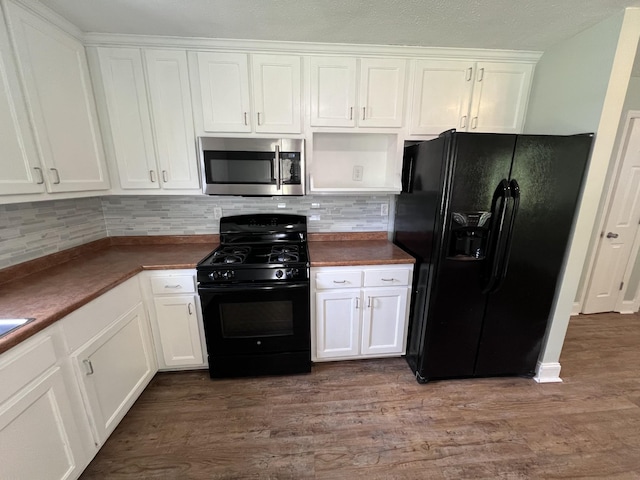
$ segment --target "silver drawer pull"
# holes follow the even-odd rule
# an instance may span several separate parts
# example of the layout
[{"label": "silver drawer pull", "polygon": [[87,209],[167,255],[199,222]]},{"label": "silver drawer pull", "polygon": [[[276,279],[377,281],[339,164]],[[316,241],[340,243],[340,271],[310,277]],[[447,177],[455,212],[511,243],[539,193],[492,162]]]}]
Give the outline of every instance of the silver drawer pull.
[{"label": "silver drawer pull", "polygon": [[355,299],[355,308],[358,309],[359,309],[359,299],[357,296]]},{"label": "silver drawer pull", "polygon": [[389,282],[395,281],[395,279],[393,278],[381,278],[382,281]]},{"label": "silver drawer pull", "polygon": [[87,377],[88,375],[92,375],[94,372],[94,370],[91,361],[87,359],[86,359],[84,360],[83,361],[83,365],[84,364],[87,371],[86,373]]},{"label": "silver drawer pull", "polygon": [[188,303],[188,314],[191,315],[192,315],[192,304],[190,303]]},{"label": "silver drawer pull", "polygon": [[371,296],[368,296],[367,308],[371,308]]},{"label": "silver drawer pull", "polygon": [[339,284],[343,284],[348,283],[346,282],[348,281],[344,280],[339,281],[333,280],[333,283]]},{"label": "silver drawer pull", "polygon": [[174,289],[178,289],[183,287],[179,284],[175,284],[177,285],[165,285],[164,289],[165,288]]}]

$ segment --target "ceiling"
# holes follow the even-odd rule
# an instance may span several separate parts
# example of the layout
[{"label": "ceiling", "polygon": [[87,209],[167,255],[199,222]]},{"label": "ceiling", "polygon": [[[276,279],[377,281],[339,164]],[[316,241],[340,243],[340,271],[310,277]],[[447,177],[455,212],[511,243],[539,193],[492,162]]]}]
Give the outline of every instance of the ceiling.
[{"label": "ceiling", "polygon": [[615,14],[628,6],[640,6],[640,0],[81,0],[40,0],[45,4],[86,32],[158,35],[236,39],[250,39],[313,42],[525,50],[542,51]]}]

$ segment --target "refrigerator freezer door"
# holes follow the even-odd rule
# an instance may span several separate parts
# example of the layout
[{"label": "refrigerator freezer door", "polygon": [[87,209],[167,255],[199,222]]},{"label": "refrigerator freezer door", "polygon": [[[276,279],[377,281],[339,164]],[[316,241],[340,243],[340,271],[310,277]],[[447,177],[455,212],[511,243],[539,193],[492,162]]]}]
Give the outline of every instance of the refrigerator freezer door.
[{"label": "refrigerator freezer door", "polygon": [[456,250],[450,245],[459,241],[451,229],[455,230],[453,212],[490,212],[492,207],[494,190],[501,180],[509,178],[516,136],[509,135],[457,133],[449,162],[453,167],[450,183],[448,187],[450,194],[445,200],[446,209],[442,219],[443,225],[442,242],[444,247],[438,253],[429,287],[429,298],[426,310],[425,349],[417,365],[419,375],[426,380],[440,378],[469,376],[473,374],[487,296],[482,292],[485,282],[488,257],[468,255],[450,255]]},{"label": "refrigerator freezer door", "polygon": [[510,250],[510,259],[502,285],[496,292],[489,295],[475,369],[475,376],[509,375],[533,375],[542,344],[570,236],[592,140],[590,135],[564,136],[523,136],[518,137],[510,179],[518,181],[520,191],[519,208],[513,228]]}]

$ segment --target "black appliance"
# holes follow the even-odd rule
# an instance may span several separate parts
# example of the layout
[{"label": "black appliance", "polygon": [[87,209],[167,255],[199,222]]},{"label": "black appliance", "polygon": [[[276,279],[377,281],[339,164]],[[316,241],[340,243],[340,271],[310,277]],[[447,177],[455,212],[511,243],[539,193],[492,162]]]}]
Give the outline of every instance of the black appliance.
[{"label": "black appliance", "polygon": [[275,139],[263,138],[242,138],[198,137],[198,147],[203,177],[203,193],[211,195],[269,196],[305,195],[305,175],[304,140],[288,138]]},{"label": "black appliance", "polygon": [[405,147],[403,170],[403,191],[397,198],[394,242],[416,258],[406,359],[420,383],[435,379],[512,375],[533,377],[543,340],[570,236],[592,142],[593,135],[554,136],[465,133],[447,131],[438,138]]},{"label": "black appliance", "polygon": [[220,246],[196,265],[198,290],[201,301],[205,335],[208,349],[210,374],[211,378],[298,373],[311,372],[309,281],[309,270],[306,217],[296,215],[256,214],[224,217],[220,220]]}]

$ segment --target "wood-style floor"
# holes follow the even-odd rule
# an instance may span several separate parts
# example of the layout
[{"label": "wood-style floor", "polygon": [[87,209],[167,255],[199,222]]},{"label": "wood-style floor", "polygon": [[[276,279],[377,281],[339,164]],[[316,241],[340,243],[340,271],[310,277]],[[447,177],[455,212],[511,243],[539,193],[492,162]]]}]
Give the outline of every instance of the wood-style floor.
[{"label": "wood-style floor", "polygon": [[435,382],[419,386],[402,358],[317,364],[310,375],[211,381],[205,372],[158,374],[83,474],[82,479],[407,479],[640,479],[640,315],[602,314],[572,318],[561,359],[563,384],[539,384],[527,379],[507,378]]}]

